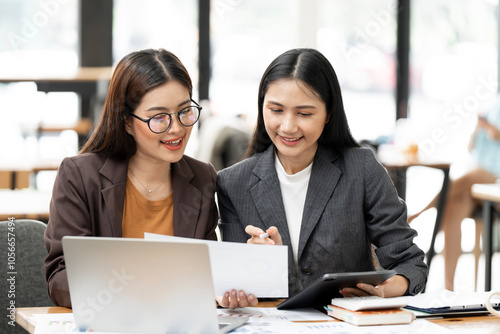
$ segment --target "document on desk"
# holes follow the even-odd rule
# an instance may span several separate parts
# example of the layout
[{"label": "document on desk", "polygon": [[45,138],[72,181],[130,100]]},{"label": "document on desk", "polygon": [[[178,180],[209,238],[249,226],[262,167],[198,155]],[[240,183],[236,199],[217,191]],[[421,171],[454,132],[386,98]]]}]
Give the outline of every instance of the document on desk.
[{"label": "document on desk", "polygon": [[204,243],[208,245],[215,293],[218,296],[233,289],[243,290],[248,294],[253,294],[259,298],[288,298],[288,253],[287,246],[265,245],[257,245],[242,243],[224,242],[168,236],[150,233],[145,233],[144,238],[147,240],[160,240],[173,242],[194,243]]},{"label": "document on desk", "polygon": [[[248,307],[234,310],[222,309],[217,310],[219,316],[235,316],[248,318],[248,322],[244,325],[232,331],[231,333],[259,333],[278,334],[282,333],[293,334],[308,334],[312,333],[321,334],[343,334],[347,333],[362,334],[390,334],[413,333],[424,333],[428,334],[441,333],[450,333],[451,330],[432,323],[425,320],[415,320],[412,324],[406,325],[380,326],[355,326],[345,322],[337,321],[313,309],[307,310],[297,310],[281,311],[274,308],[252,308]],[[38,314],[31,318],[35,325],[35,329],[34,334],[80,333],[75,327],[72,313],[49,313],[47,314]],[[101,332],[91,332],[94,334],[112,334]]]},{"label": "document on desk", "polygon": [[[414,321],[410,324],[402,325],[388,325],[366,326],[356,326],[342,321],[336,322],[307,322],[293,323],[283,331],[277,331],[273,332],[269,331],[265,328],[262,328],[262,333],[264,329],[268,333],[277,333],[326,334],[391,334],[414,333],[436,334],[447,333],[452,333],[452,330],[446,328],[425,320],[420,319]],[[250,325],[245,323],[245,325],[231,332],[232,333],[250,333],[250,331],[244,332],[244,330]],[[257,333],[260,331],[255,331],[251,333]]]},{"label": "document on desk", "polygon": [[337,320],[322,313],[317,310],[311,309],[278,310],[273,307],[264,308],[256,307],[246,307],[233,310],[229,309],[217,309],[219,315],[227,316],[244,317],[249,320],[242,326],[230,332],[233,333],[261,333],[272,334],[276,333],[299,334],[309,334],[313,333],[322,334],[386,334],[419,333],[433,334],[440,333],[451,333],[451,330],[425,320],[415,320],[411,324],[397,325],[367,326],[357,326]]}]

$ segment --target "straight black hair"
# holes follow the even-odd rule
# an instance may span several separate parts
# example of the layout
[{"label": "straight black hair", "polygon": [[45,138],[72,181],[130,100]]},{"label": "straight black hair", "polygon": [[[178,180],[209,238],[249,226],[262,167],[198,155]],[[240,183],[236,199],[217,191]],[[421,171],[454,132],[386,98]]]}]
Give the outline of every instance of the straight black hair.
[{"label": "straight black hair", "polygon": [[280,79],[300,80],[325,103],[328,121],[318,141],[321,145],[338,148],[353,147],[360,147],[353,137],[349,128],[343,104],[340,86],[335,72],[331,64],[324,55],[315,49],[301,48],[287,51],[273,60],[264,73],[259,86],[258,99],[258,117],[256,126],[246,154],[246,158],[266,150],[272,142],[265,129],[263,114],[263,105],[265,96],[270,85]]}]

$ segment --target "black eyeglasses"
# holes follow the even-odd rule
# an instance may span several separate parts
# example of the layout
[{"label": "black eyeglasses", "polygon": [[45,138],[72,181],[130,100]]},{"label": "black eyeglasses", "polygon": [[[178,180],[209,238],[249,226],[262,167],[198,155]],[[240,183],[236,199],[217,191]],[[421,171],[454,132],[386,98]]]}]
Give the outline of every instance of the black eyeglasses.
[{"label": "black eyeglasses", "polygon": [[189,106],[175,113],[158,113],[147,119],[143,119],[132,113],[130,115],[134,117],[143,122],[147,123],[149,128],[152,132],[157,134],[162,133],[168,130],[172,122],[172,114],[176,114],[179,121],[183,126],[188,127],[193,126],[199,119],[202,108],[199,104],[192,100],[191,101],[197,105],[195,106]]}]

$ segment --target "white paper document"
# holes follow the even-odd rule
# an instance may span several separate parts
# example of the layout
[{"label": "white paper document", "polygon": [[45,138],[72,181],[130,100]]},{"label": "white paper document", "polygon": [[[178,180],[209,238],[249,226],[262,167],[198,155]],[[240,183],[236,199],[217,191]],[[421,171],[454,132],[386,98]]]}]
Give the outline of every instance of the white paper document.
[{"label": "white paper document", "polygon": [[[441,334],[452,333],[452,330],[446,328],[425,320],[416,320],[409,324],[399,325],[365,326],[356,326],[342,321],[336,322],[313,322],[291,323],[287,329],[287,332],[280,331],[266,332],[267,333],[286,333],[309,334],[313,333],[318,334],[392,334]],[[243,332],[244,327],[240,327],[231,333],[250,333],[248,332]]]},{"label": "white paper document", "polygon": [[415,320],[411,324],[399,325],[367,326],[357,326],[344,322],[336,320],[314,309],[277,310],[276,308],[271,308],[247,307],[233,310],[229,309],[218,309],[217,311],[220,316],[231,316],[244,317],[248,318],[248,322],[242,326],[232,331],[231,333],[261,333],[272,334],[276,333],[285,334],[308,334],[312,333],[323,334],[399,334],[413,334],[417,333],[426,334],[432,334],[451,333],[451,330],[428,321],[424,320]]},{"label": "white paper document", "polygon": [[77,332],[75,327],[73,313],[48,313],[46,314],[38,314],[34,315],[31,319],[35,324],[35,329],[34,334],[51,334],[72,333]]},{"label": "white paper document", "polygon": [[257,245],[242,243],[224,242],[168,236],[150,233],[145,233],[144,239],[149,240],[160,240],[173,242],[194,243],[203,243],[207,244],[209,248],[211,267],[214,285],[215,293],[218,296],[233,289],[243,290],[248,294],[253,294],[259,298],[288,298],[288,253],[287,246],[265,245]]},{"label": "white paper document", "polygon": [[[298,334],[321,333],[330,334],[343,334],[347,333],[364,334],[412,334],[416,333],[433,334],[450,333],[451,330],[424,320],[415,320],[412,324],[404,325],[380,326],[356,326],[343,322],[334,320],[318,311],[313,309],[291,310],[282,311],[275,308],[258,308],[249,307],[234,310],[224,309],[217,309],[218,316],[232,316],[248,318],[248,322],[230,333],[237,333]],[[37,314],[32,319],[36,324],[35,334],[70,334],[79,332],[75,327],[72,313],[50,313],[48,314]],[[91,332],[95,334],[111,334],[102,332]]]}]

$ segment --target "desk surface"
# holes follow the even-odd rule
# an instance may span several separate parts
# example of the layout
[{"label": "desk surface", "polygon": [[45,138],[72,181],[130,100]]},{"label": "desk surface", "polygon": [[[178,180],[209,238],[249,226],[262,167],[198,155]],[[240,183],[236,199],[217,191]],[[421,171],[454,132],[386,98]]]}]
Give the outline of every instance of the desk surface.
[{"label": "desk surface", "polygon": [[25,82],[29,81],[42,82],[91,82],[103,80],[109,81],[111,78],[113,67],[81,67],[66,75],[62,75],[56,76],[48,74],[39,74],[21,75],[14,77],[0,77],[0,83]]},{"label": "desk surface", "polygon": [[71,313],[72,311],[71,309],[62,307],[34,307],[32,308],[16,308],[16,323],[18,324],[30,333],[34,333],[35,329],[35,323],[31,318],[36,314],[61,313]]},{"label": "desk surface", "polygon": [[500,202],[500,184],[473,184],[471,192],[473,197],[474,197],[478,199],[487,200],[495,202]]},{"label": "desk surface", "polygon": [[[449,329],[465,329],[476,330],[481,329],[481,333],[496,333],[500,332],[500,317],[488,316],[480,316],[476,317],[465,317],[457,318],[435,319],[429,321]],[[37,314],[60,313],[70,313],[71,309],[60,307],[37,307],[33,308],[16,308],[16,322],[30,333],[34,333],[35,328],[35,324],[32,320],[33,315]],[[272,307],[276,306],[277,302],[266,302],[258,304],[259,307]]]}]

